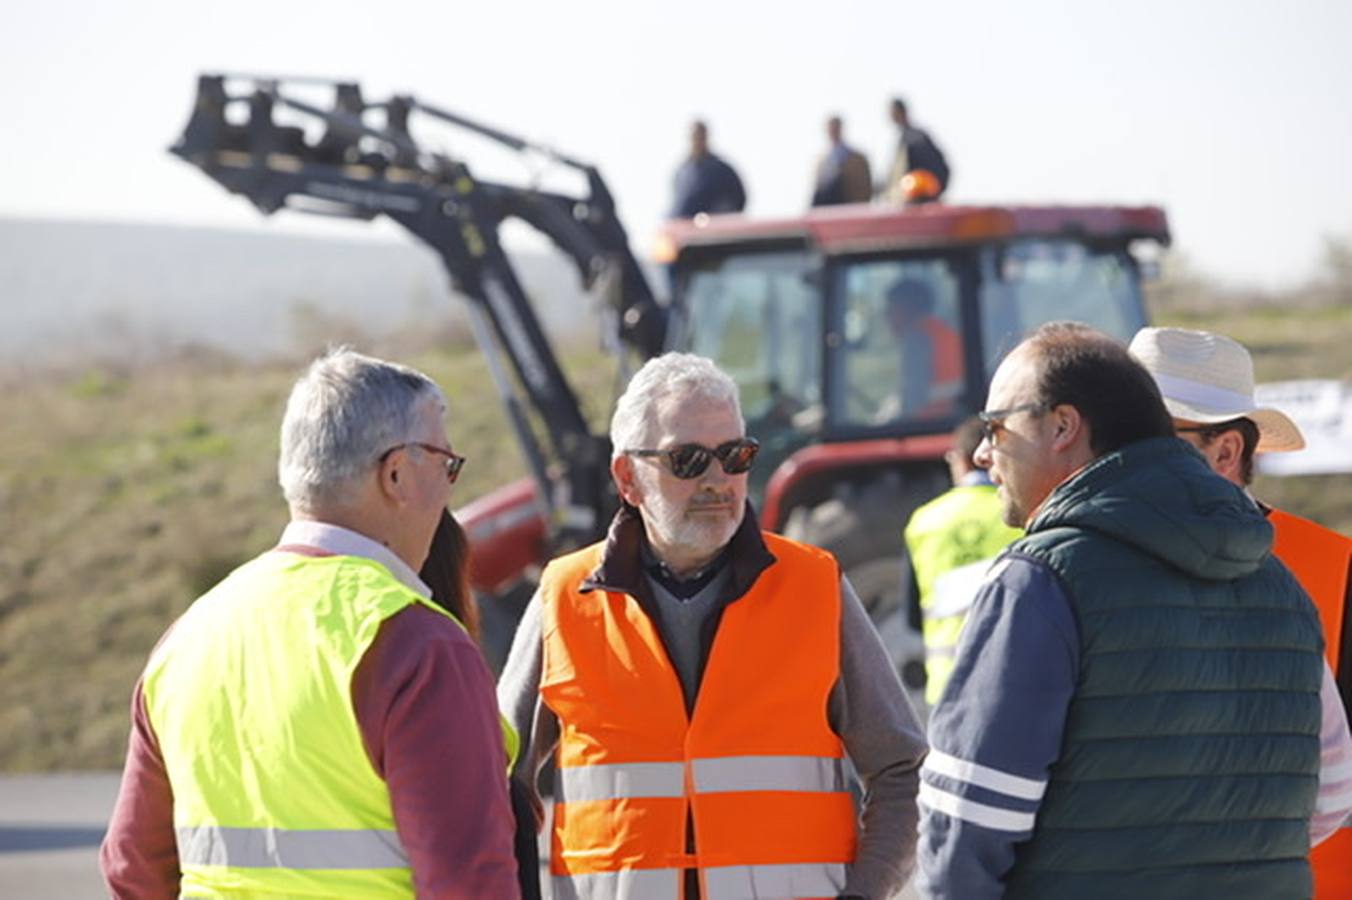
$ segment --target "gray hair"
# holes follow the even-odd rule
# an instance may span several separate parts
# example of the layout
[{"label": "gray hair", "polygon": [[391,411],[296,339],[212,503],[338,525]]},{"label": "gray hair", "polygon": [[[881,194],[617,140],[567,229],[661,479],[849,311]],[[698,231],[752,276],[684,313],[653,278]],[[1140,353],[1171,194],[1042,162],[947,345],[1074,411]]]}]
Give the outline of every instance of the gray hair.
[{"label": "gray hair", "polygon": [[656,429],[656,410],[660,402],[670,399],[681,401],[701,400],[731,404],[744,428],[737,384],[709,359],[697,355],[671,352],[652,358],[635,373],[618,401],[611,422],[612,459],[617,458],[626,450],[644,448]]},{"label": "gray hair", "polygon": [[310,511],[321,506],[348,502],[354,498],[356,482],[387,449],[414,439],[424,402],[432,400],[445,409],[445,398],[439,387],[427,376],[409,367],[362,355],[346,347],[338,347],[313,362],[295,384],[288,400],[282,424],[278,476],[284,495],[293,508]]}]

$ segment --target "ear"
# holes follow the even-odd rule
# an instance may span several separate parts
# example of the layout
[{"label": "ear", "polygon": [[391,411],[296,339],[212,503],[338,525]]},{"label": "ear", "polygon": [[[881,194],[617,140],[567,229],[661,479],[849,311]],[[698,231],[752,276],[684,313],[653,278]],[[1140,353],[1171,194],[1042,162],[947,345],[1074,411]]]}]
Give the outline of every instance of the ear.
[{"label": "ear", "polygon": [[1212,464],[1217,473],[1237,484],[1242,483],[1240,475],[1243,446],[1243,438],[1238,430],[1229,430],[1218,435],[1207,448]]},{"label": "ear", "polygon": [[1069,404],[1061,404],[1048,413],[1049,426],[1053,429],[1051,445],[1054,451],[1065,452],[1073,448],[1082,441],[1086,449],[1089,444],[1088,424],[1077,408]]},{"label": "ear", "polygon": [[633,459],[626,455],[620,455],[611,461],[611,474],[622,500],[636,507],[640,506],[642,501],[642,491],[638,481]]},{"label": "ear", "polygon": [[408,502],[411,492],[412,480],[406,466],[407,454],[402,450],[396,450],[381,463],[377,471],[378,489],[381,495],[396,506],[403,506]]}]

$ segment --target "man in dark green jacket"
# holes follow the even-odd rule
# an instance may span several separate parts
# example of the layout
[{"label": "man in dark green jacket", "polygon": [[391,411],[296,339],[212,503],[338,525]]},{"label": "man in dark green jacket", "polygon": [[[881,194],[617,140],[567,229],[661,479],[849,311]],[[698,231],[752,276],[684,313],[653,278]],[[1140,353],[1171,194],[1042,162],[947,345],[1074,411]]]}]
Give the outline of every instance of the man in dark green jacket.
[{"label": "man in dark green jacket", "polygon": [[1118,343],[1084,325],[1045,325],[1006,358],[992,380],[976,462],[991,469],[1007,523],[1027,530],[993,565],[965,626],[949,688],[930,721],[931,751],[922,770],[921,891],[932,897],[1141,898],[1297,898],[1311,895],[1308,824],[1315,805],[1320,759],[1322,640],[1314,607],[1289,572],[1270,555],[1272,528],[1245,492],[1212,473],[1201,455],[1175,436],[1155,383]]}]

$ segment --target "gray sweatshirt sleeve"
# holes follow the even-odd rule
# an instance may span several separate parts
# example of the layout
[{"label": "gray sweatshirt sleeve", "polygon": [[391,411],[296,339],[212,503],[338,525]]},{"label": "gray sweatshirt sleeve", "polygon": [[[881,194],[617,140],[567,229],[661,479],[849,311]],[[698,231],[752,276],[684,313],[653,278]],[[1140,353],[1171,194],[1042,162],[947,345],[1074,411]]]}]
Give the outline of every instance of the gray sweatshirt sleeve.
[{"label": "gray sweatshirt sleeve", "polygon": [[925,737],[882,642],[850,583],[842,576],[841,651],[840,676],[828,700],[828,716],[864,786],[861,835],[856,860],[847,877],[845,895],[884,900],[902,888],[914,868],[917,837],[919,769],[927,750]]},{"label": "gray sweatshirt sleeve", "polygon": [[541,767],[554,751],[559,739],[558,720],[541,699],[539,691],[543,656],[541,603],[538,591],[529,603],[515,634],[510,652],[497,686],[498,705],[501,711],[520,736],[521,744],[515,771],[532,792],[534,800],[538,802],[538,777]]}]

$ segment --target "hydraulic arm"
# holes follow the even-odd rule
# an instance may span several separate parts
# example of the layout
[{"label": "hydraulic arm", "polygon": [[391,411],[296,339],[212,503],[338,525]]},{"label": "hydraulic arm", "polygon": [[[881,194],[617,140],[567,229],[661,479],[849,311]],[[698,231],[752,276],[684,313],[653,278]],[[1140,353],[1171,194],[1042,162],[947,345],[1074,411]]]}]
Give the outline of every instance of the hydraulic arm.
[{"label": "hydraulic arm", "polygon": [[[661,351],[666,318],[631,251],[606,184],[594,166],[404,95],[369,103],[355,83],[203,74],[190,122],[171,150],[232,192],[244,195],[265,215],[284,209],[369,221],[384,214],[436,250],[457,290],[469,299],[472,326],[529,466],[563,541],[587,540],[597,535],[607,495],[607,439],[592,433],[499,237],[502,223],[514,216],[538,230],[575,263],[585,287],[602,286],[617,338],[644,359]],[[583,174],[588,192],[581,197],[475,179],[464,161],[422,148],[408,128],[415,115],[476,134],[514,151],[535,154]],[[325,109],[295,97],[292,87],[332,87],[332,106]],[[538,412],[551,446],[542,449],[527,419],[526,403]],[[273,115],[278,108],[313,128],[279,124]],[[503,355],[515,373],[515,384],[505,369]],[[244,85],[238,94],[227,91],[234,84]]]}]

